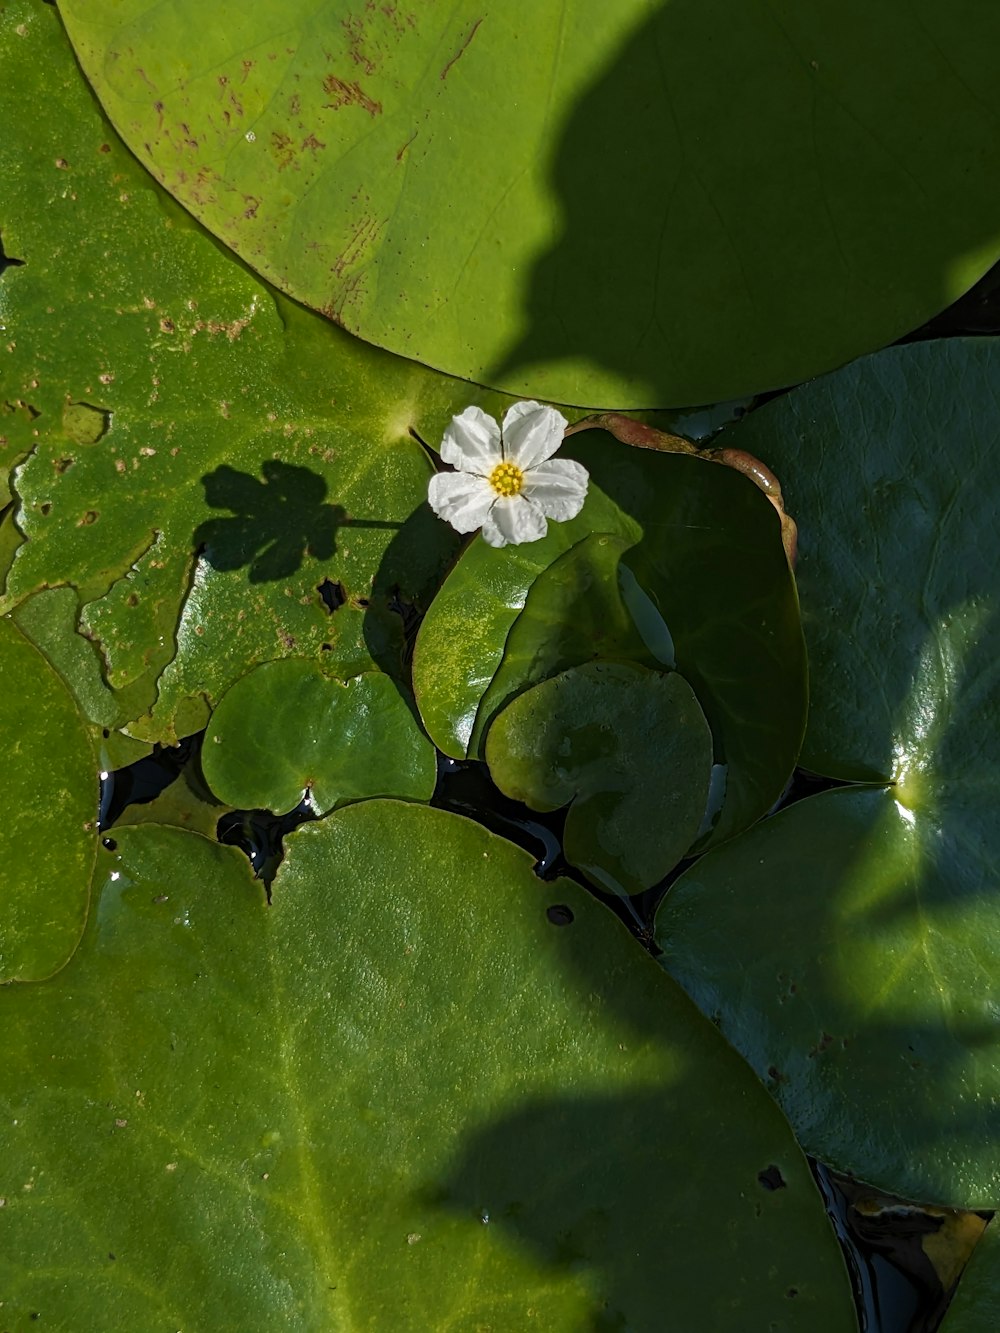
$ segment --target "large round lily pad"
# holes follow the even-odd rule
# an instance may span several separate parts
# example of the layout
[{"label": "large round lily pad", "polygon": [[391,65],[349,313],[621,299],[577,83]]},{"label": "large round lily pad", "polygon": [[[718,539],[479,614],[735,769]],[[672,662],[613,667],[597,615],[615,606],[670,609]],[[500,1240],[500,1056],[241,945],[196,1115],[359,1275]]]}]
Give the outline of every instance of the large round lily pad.
[{"label": "large round lily pad", "polygon": [[[843,1262],[806,1164],[779,1112],[738,1057],[607,912],[570,882],[538,883],[527,855],[464,819],[421,806],[379,801],[351,806],[293,835],[268,910],[240,855],[193,834],[153,826],[121,830],[116,852],[102,854],[99,916],[76,958],[55,983],[0,994],[0,1101],[7,1145],[0,1161],[0,1289],[5,1323],[102,1328],[110,1308],[123,1326],[172,1328],[421,1329],[487,1326],[499,1330],[627,1327],[655,1333],[665,1322],[732,1333],[772,1326],[783,1333],[850,1333],[856,1325]],[[545,910],[555,901],[575,914],[570,925],[554,926]]]},{"label": "large round lily pad", "polygon": [[385,674],[369,672],[344,682],[325,676],[319,664],[294,658],[261,665],[233,685],[214,711],[205,738],[202,757],[204,776],[215,795],[232,806],[245,809],[266,808],[280,814],[290,812],[307,796],[316,812],[325,812],[344,802],[377,795],[429,800],[437,778],[434,748],[420,730],[399,687]]},{"label": "large round lily pad", "polygon": [[1000,250],[993,182],[1000,173],[1000,91],[993,73],[1000,17],[990,4],[791,3],[762,8],[731,0],[650,6],[643,0],[584,0],[519,6],[516,19],[470,0],[441,7],[363,4],[360,0],[217,1],[209,23],[197,0],[66,0],[61,9],[80,59],[117,128],[140,158],[206,225],[276,284],[377,344],[457,374],[527,396],[600,406],[693,404],[800,381],[916,327],[970,286]]},{"label": "large round lily pad", "polygon": [[53,667],[7,618],[0,618],[0,750],[4,757],[4,812],[0,827],[0,864],[4,868],[0,893],[0,982],[44,979],[59,970],[71,956],[83,932],[89,903],[91,874],[97,843],[98,784],[96,756],[75,702]]}]

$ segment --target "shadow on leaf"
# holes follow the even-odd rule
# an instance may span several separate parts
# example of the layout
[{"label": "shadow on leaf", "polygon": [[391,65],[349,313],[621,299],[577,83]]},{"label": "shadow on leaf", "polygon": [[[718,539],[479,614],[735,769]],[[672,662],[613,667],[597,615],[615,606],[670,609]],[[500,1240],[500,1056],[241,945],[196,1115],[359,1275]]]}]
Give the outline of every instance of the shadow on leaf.
[{"label": "shadow on leaf", "polygon": [[249,565],[249,583],[262,583],[286,578],[299,569],[305,556],[322,561],[331,559],[337,551],[337,534],[340,527],[398,529],[401,523],[352,519],[341,505],[327,502],[327,481],[309,469],[269,458],[261,465],[262,480],[224,464],[202,478],[206,502],[211,508],[229,510],[232,516],[208,519],[197,528],[194,538],[208,562],[218,571],[230,571]]}]

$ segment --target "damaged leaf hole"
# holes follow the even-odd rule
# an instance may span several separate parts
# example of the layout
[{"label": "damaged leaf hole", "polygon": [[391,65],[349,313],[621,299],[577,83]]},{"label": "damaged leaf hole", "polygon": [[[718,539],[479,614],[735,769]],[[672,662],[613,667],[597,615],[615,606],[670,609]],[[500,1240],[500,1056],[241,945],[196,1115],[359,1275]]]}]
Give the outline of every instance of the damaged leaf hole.
[{"label": "damaged leaf hole", "polygon": [[[321,600],[328,613],[333,614],[345,604],[347,599],[343,585],[339,582],[333,582],[327,577],[316,587]],[[329,646],[324,644],[324,649]]]},{"label": "damaged leaf hole", "polygon": [[112,414],[110,410],[85,401],[71,401],[65,405],[62,415],[62,426],[64,434],[73,443],[83,445],[96,444],[105,437],[111,428]]},{"label": "damaged leaf hole", "polygon": [[758,1183],[766,1190],[771,1192],[788,1187],[777,1165],[772,1164],[757,1174]]}]

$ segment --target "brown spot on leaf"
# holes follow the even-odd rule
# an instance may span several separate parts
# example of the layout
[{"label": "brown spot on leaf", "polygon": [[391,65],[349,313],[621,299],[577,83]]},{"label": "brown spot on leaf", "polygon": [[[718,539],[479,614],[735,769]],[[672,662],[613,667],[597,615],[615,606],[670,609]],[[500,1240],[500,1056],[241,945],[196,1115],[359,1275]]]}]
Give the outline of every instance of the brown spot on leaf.
[{"label": "brown spot on leaf", "polygon": [[310,133],[306,138],[302,140],[301,146],[302,150],[307,149],[315,153],[316,150],[325,148],[327,146],[325,142],[319,141],[314,134]]},{"label": "brown spot on leaf", "polygon": [[482,18],[476,20],[465,37],[461,45],[457,51],[447,63],[442,70],[439,76],[440,80],[444,81],[447,77],[451,69],[464,53],[470,44],[482,22]]},{"label": "brown spot on leaf", "polygon": [[278,170],[282,171],[294,161],[296,154],[291,138],[288,134],[278,131],[273,131],[270,136],[271,146],[278,165]]},{"label": "brown spot on leaf", "polygon": [[348,106],[358,106],[365,110],[373,118],[382,112],[382,106],[380,102],[372,98],[362,89],[357,81],[347,82],[330,73],[323,80],[323,90],[332,100],[325,105],[330,109],[338,110]]},{"label": "brown spot on leaf", "polygon": [[88,510],[79,521],[77,526],[89,526],[95,523],[99,516],[97,512],[98,511]]}]

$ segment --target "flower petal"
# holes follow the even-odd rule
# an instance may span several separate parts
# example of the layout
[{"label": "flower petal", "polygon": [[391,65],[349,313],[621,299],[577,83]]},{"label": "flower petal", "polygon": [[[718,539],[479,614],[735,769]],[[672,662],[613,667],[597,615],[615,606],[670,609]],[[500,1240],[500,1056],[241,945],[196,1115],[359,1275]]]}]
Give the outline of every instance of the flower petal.
[{"label": "flower petal", "polygon": [[586,497],[590,475],[582,465],[572,460],[556,459],[541,463],[526,473],[522,494],[538,505],[547,517],[562,521],[573,518],[581,511]]},{"label": "flower petal", "polygon": [[483,525],[482,536],[487,544],[497,547],[534,541],[546,536],[547,522],[540,508],[522,495],[496,498]]},{"label": "flower petal", "polygon": [[470,532],[482,526],[496,498],[495,492],[484,478],[460,472],[435,474],[430,480],[428,490],[428,500],[433,511],[460,532]]},{"label": "flower petal", "polygon": [[523,470],[531,468],[551,457],[561,445],[568,422],[555,408],[543,406],[533,400],[514,404],[505,415],[503,425],[503,454],[505,459],[514,463]]},{"label": "flower petal", "polygon": [[465,472],[487,477],[495,466],[502,461],[501,434],[496,421],[477,406],[470,406],[459,415],[454,416],[444,434],[440,451],[442,460]]}]

